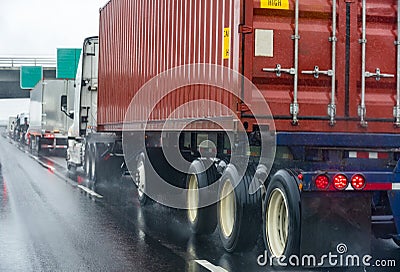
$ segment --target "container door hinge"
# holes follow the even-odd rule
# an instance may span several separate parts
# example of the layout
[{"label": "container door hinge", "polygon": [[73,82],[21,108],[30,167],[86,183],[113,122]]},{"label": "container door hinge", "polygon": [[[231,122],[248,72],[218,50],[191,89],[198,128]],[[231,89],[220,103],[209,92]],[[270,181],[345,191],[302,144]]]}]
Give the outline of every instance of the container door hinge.
[{"label": "container door hinge", "polygon": [[246,25],[239,25],[239,33],[244,34],[249,34],[253,33],[253,27]]}]

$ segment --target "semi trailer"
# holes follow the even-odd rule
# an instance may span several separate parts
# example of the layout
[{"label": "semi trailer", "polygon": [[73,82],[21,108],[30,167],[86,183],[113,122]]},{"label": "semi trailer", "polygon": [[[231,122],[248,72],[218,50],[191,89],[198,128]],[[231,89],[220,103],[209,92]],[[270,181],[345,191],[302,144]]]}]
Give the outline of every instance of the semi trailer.
[{"label": "semi trailer", "polygon": [[[85,39],[75,91],[74,123],[69,131],[68,152],[68,168],[83,166],[93,188],[100,182],[110,182],[128,173],[138,188],[139,201],[143,206],[151,199],[173,206],[171,199],[185,204],[189,227],[196,235],[208,235],[217,229],[224,248],[230,252],[252,248],[260,238],[271,256],[336,253],[339,245],[347,245],[349,254],[362,254],[369,250],[371,233],[380,238],[392,239],[400,246],[400,98],[399,1],[379,0],[338,1],[296,0],[268,1],[264,0],[184,1],[171,0],[161,1],[111,0],[100,11],[100,36]],[[171,153],[176,155],[179,163],[169,158]]]},{"label": "semi trailer", "polygon": [[[30,93],[30,124],[28,132],[29,138],[29,148],[32,153],[39,154],[45,152],[57,152],[65,154],[67,149],[68,129],[72,123],[71,119],[69,117],[73,108],[74,81],[70,80],[57,79],[53,80],[41,80]],[[60,96],[64,100],[68,100],[70,104],[68,104],[63,108],[61,107]]]}]

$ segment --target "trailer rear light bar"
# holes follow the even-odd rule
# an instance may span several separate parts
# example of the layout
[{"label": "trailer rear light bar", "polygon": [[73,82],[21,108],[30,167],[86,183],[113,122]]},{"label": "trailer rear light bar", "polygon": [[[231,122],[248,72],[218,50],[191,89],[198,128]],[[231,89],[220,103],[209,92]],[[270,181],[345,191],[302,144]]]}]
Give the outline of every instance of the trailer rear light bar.
[{"label": "trailer rear light bar", "polygon": [[45,133],[44,138],[49,139],[54,139],[55,137],[55,135],[53,134],[46,134]]},{"label": "trailer rear light bar", "polygon": [[302,179],[300,179],[302,191],[321,191],[334,192],[357,191],[400,191],[400,180],[396,180],[395,174],[390,172],[375,172],[357,173],[351,172],[343,173],[313,172],[311,173],[301,173]]}]

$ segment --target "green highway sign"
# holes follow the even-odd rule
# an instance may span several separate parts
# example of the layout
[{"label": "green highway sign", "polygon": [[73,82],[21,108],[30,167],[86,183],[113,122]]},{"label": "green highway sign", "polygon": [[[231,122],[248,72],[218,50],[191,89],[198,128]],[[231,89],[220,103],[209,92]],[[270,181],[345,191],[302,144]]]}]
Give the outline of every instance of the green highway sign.
[{"label": "green highway sign", "polygon": [[82,49],[68,48],[60,48],[58,49],[57,50],[57,63],[56,78],[59,79],[75,79],[78,66]]},{"label": "green highway sign", "polygon": [[43,70],[42,66],[22,66],[20,69],[20,85],[21,89],[33,89],[37,84],[43,77]]}]

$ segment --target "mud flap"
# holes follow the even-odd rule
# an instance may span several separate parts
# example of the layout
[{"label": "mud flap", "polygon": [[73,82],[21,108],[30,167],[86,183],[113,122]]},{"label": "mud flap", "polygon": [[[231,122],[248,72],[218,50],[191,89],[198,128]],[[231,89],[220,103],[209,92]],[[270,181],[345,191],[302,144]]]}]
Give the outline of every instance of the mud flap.
[{"label": "mud flap", "polygon": [[317,192],[303,192],[301,196],[301,209],[302,213],[301,232],[301,246],[300,250],[301,256],[315,256],[316,266],[313,259],[305,258],[305,263],[303,266],[335,267],[352,266],[357,266],[357,258],[359,258],[359,265],[361,265],[363,257],[370,254],[371,246],[371,206],[372,196],[370,193],[350,192],[329,192],[325,193]]},{"label": "mud flap", "polygon": [[397,231],[397,237],[395,238],[400,238],[400,192],[398,191],[390,191],[392,192],[388,192],[388,195],[392,211],[396,227]]}]

